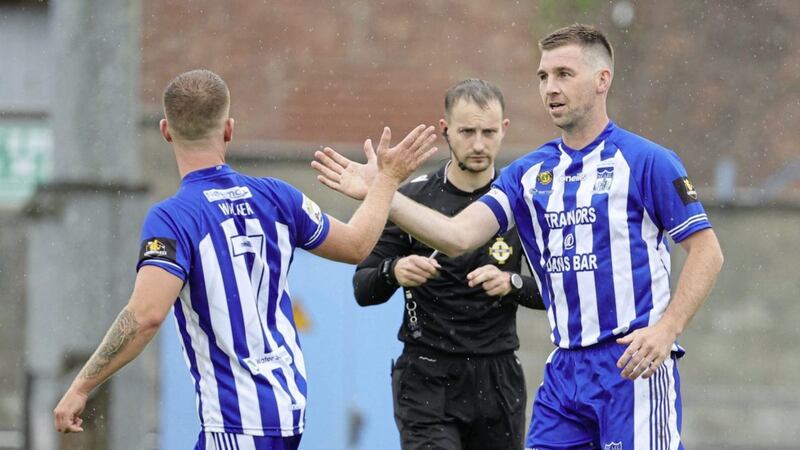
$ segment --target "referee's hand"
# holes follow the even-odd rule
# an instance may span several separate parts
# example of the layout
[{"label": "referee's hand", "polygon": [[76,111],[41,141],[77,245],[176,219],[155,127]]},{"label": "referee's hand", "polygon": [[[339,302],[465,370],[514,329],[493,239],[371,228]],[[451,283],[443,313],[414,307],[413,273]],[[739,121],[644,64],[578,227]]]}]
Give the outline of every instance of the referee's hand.
[{"label": "referee's hand", "polygon": [[414,287],[422,285],[428,280],[437,276],[441,266],[435,259],[418,255],[410,255],[397,260],[394,267],[394,274],[398,284],[404,287]]},{"label": "referee's hand", "polygon": [[488,264],[474,270],[467,275],[468,283],[470,287],[481,285],[486,293],[491,296],[501,297],[510,293],[512,287],[510,281],[511,274],[500,270],[496,265]]},{"label": "referee's hand", "polygon": [[67,433],[80,432],[84,431],[82,427],[83,419],[79,416],[84,409],[89,395],[78,392],[71,387],[64,395],[54,410],[54,424],[57,431],[63,433]]}]

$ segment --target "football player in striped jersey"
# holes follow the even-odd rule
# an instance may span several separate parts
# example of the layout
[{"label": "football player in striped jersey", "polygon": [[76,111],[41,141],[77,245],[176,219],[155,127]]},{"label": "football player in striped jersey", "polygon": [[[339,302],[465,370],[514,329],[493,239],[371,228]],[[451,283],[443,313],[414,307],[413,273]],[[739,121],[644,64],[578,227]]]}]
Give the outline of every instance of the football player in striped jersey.
[{"label": "football player in striped jersey", "polygon": [[133,295],[53,412],[56,429],[65,433],[82,431],[81,413],[90,392],[136,356],[152,338],[172,307],[186,362],[194,382],[201,427],[196,449],[225,449],[296,450],[305,424],[306,370],[294,322],[286,276],[296,247],[326,258],[356,264],[369,254],[384,227],[393,193],[405,178],[433,153],[434,127],[418,126],[397,145],[390,148],[390,130],[384,128],[376,161],[380,168],[361,207],[346,224],[322,213],[317,204],[287,183],[273,178],[255,178],[240,174],[225,164],[225,154],[235,123],[229,116],[230,96],[228,87],[218,75],[203,69],[181,74],[166,87],[163,100],[165,117],[159,125],[164,139],[172,145],[182,180],[177,194],[153,206],[145,217],[141,235],[142,244]]},{"label": "football player in striped jersey", "polygon": [[[487,194],[455,216],[450,218],[396,193],[389,218],[413,237],[452,257],[478,247],[494,236],[516,227],[546,307],[556,349],[547,360],[543,382],[536,395],[526,447],[530,449],[683,449],[680,437],[681,403],[677,362],[683,351],[676,341],[709,293],[723,264],[722,252],[703,207],[680,159],[674,152],[622,128],[609,119],[605,104],[614,74],[613,50],[604,34],[594,27],[576,24],[553,32],[540,41],[541,58],[538,72],[540,95],[553,122],[561,131],[561,137],[547,143],[506,167]],[[329,150],[317,156],[320,182],[356,198],[362,198],[376,166],[354,164]],[[669,292],[670,260],[668,237],[686,249],[687,257],[674,292]]]}]

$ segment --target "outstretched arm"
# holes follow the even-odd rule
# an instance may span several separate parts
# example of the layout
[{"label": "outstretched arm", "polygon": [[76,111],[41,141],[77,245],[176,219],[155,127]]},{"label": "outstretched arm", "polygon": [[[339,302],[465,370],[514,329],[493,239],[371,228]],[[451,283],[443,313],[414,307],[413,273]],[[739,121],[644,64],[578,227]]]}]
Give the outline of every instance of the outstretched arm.
[{"label": "outstretched arm", "polygon": [[716,235],[712,229],[704,229],[686,238],[681,244],[687,251],[688,255],[680,275],[675,293],[661,319],[654,325],[636,330],[616,342],[629,345],[616,365],[622,370],[621,375],[632,380],[640,376],[649,378],[669,355],[673,344],[703,303],[714,285],[723,263],[723,256]]},{"label": "outstretched arm", "polygon": [[91,391],[104,382],[125,365],[138,356],[155,334],[178,296],[183,284],[182,280],[160,268],[145,265],[139,270],[132,295],[128,303],[110,327],[101,343],[77,376],[54,410],[54,423],[57,430],[66,433],[83,431],[81,415]]},{"label": "outstretched arm", "polygon": [[432,209],[418,203],[399,193],[393,197],[390,214],[390,219],[402,229],[419,240],[449,256],[454,257],[475,249],[482,245],[498,232],[499,226],[497,220],[489,207],[485,204],[477,201],[471,204],[454,217],[449,217]]},{"label": "outstretched arm", "polygon": [[[497,233],[499,225],[490,208],[481,202],[475,202],[454,217],[449,217],[418,203],[399,193],[395,193],[391,204],[390,219],[402,229],[426,244],[452,257],[477,248]],[[312,166],[318,173],[318,180],[327,186],[352,198],[359,200],[367,193],[367,187],[376,173],[376,163],[373,154],[371,143],[367,140],[364,147],[367,158],[367,164],[355,163],[329,148],[315,154],[316,161],[312,162]]]}]

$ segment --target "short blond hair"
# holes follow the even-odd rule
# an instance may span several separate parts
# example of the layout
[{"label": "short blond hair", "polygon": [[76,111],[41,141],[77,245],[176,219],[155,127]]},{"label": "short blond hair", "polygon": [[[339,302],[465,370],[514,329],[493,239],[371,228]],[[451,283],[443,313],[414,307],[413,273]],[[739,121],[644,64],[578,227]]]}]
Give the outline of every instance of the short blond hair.
[{"label": "short blond hair", "polygon": [[614,58],[614,53],[612,47],[604,33],[590,25],[577,23],[561,28],[552,32],[538,42],[540,51],[550,50],[568,45],[576,45],[596,51],[598,55],[606,58],[611,68],[613,68]]},{"label": "short blond hair", "polygon": [[228,87],[222,78],[212,71],[204,69],[198,69],[180,74],[169,83],[163,94],[163,105],[164,111],[170,131],[178,138],[186,140],[197,140],[205,138],[214,130],[220,128],[227,117],[230,104],[230,95]]}]

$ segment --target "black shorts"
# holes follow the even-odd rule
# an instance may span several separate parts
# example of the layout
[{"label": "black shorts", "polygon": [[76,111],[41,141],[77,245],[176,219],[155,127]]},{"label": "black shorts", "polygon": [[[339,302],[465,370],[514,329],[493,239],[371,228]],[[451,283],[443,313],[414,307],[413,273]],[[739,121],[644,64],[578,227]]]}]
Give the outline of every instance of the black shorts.
[{"label": "black shorts", "polygon": [[522,450],[523,446],[526,399],[525,383],[521,365],[513,352],[489,356],[457,356],[407,347],[393,367],[392,374],[395,419],[400,433],[402,450]]}]

